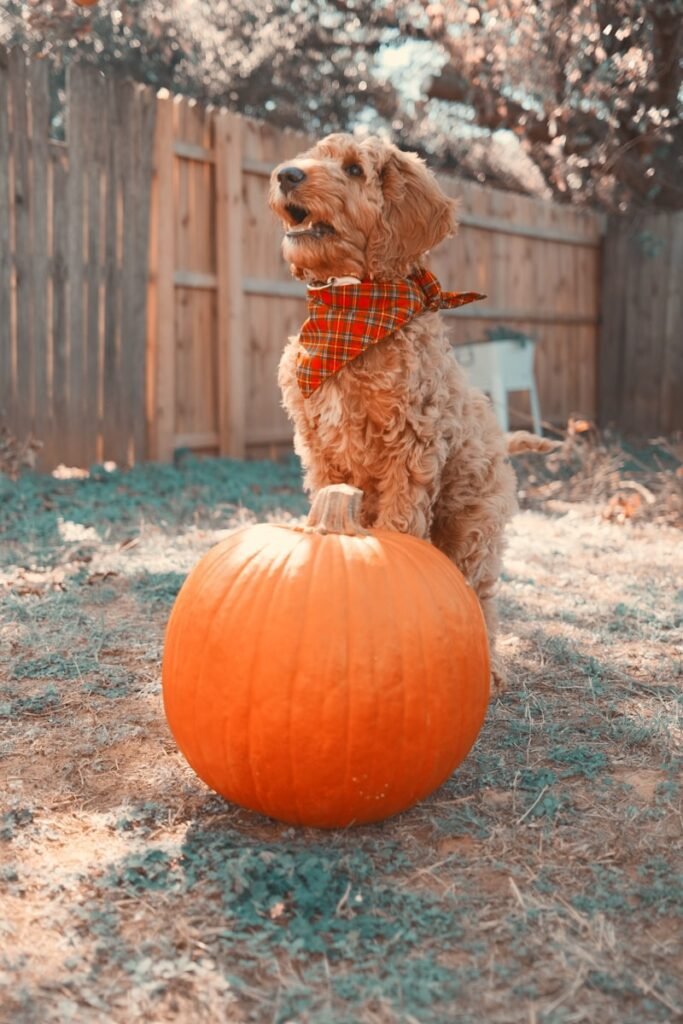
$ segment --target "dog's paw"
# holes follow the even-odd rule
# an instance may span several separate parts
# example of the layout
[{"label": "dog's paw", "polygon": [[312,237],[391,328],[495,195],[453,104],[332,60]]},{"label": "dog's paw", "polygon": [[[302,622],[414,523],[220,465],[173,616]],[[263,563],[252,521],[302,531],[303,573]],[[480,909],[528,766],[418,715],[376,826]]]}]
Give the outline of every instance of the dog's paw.
[{"label": "dog's paw", "polygon": [[547,453],[558,450],[564,442],[559,440],[553,440],[536,435],[526,431],[519,431],[506,435],[507,452],[512,455],[527,452],[532,452]]}]

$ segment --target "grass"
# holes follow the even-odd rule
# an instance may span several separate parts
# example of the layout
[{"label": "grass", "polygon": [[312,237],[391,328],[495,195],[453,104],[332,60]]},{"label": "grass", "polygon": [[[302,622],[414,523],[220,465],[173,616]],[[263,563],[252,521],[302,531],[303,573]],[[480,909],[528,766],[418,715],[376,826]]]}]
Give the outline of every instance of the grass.
[{"label": "grass", "polygon": [[297,465],[184,459],[173,467],[150,466],[113,474],[97,466],[86,480],[64,480],[28,475],[13,483],[0,478],[0,641],[7,653],[0,672],[0,1020],[20,1024],[129,1024],[133,1022],[352,1024],[480,1024],[642,1023],[675,1020],[683,1005],[678,966],[681,921],[680,784],[681,591],[672,554],[680,538],[665,521],[605,522],[589,502],[526,510],[513,523],[501,595],[502,647],[512,684],[505,698],[493,704],[473,753],[440,790],[416,808],[380,825],[326,833],[293,829],[229,805],[203,787],[177,752],[165,723],[159,694],[164,625],[179,587],[193,562],[229,530],[250,520],[298,518],[305,509]]}]

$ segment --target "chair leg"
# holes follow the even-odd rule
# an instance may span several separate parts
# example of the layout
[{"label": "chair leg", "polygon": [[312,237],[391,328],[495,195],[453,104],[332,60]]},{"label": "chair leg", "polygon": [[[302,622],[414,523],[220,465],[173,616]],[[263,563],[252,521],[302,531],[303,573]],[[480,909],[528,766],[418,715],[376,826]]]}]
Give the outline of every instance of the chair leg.
[{"label": "chair leg", "polygon": [[536,387],[534,382],[532,382],[529,393],[532,418],[534,433],[541,435],[542,433],[540,406]]},{"label": "chair leg", "polygon": [[502,380],[499,376],[495,376],[492,382],[491,389],[491,398],[498,421],[503,431],[507,432],[509,428],[507,393]]}]

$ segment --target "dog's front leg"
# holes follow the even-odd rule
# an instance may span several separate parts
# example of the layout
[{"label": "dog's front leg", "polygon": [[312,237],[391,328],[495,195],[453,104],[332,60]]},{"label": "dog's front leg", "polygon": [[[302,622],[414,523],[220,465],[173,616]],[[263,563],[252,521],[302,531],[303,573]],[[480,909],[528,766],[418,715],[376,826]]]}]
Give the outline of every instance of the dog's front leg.
[{"label": "dog's front leg", "polygon": [[442,462],[432,446],[417,447],[413,444],[402,457],[385,458],[381,475],[377,479],[375,527],[409,534],[428,541],[432,525],[434,504],[441,476]]}]

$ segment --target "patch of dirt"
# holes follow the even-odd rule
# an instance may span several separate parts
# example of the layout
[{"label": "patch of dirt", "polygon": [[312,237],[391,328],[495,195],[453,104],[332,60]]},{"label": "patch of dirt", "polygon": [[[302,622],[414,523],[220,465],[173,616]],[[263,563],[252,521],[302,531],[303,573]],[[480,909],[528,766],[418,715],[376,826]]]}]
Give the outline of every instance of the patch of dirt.
[{"label": "patch of dirt", "polygon": [[667,775],[662,771],[642,769],[638,771],[614,771],[614,777],[628,786],[633,790],[638,799],[647,804],[651,804],[655,799],[658,787],[666,781]]}]

